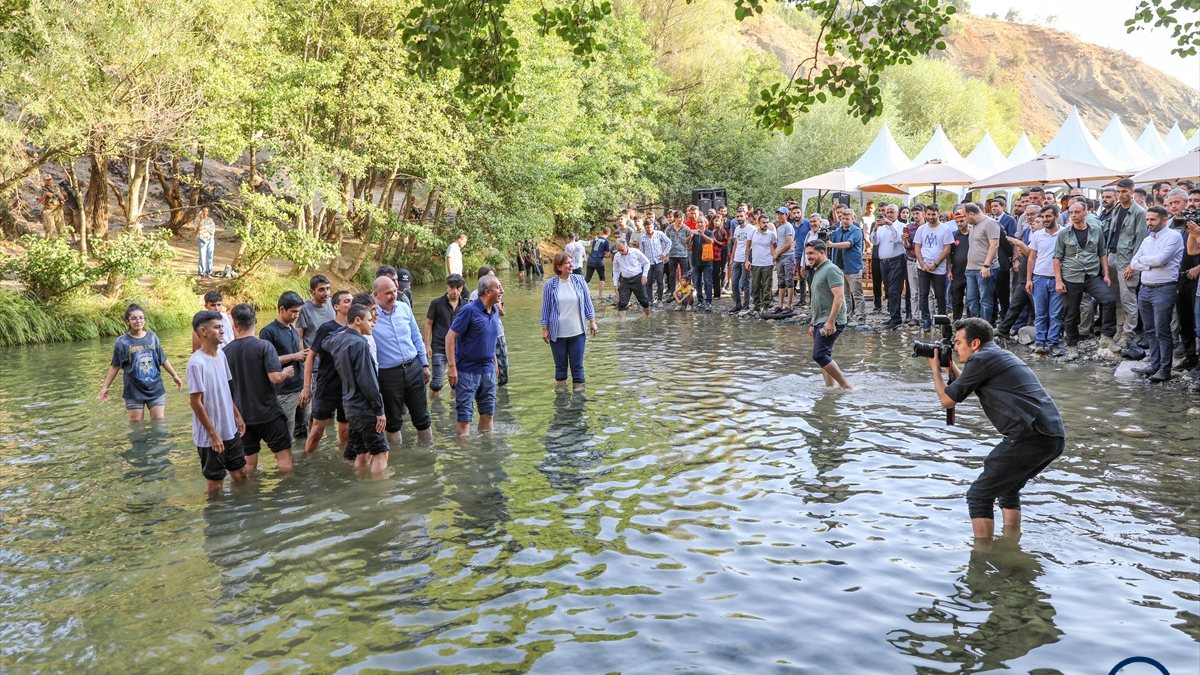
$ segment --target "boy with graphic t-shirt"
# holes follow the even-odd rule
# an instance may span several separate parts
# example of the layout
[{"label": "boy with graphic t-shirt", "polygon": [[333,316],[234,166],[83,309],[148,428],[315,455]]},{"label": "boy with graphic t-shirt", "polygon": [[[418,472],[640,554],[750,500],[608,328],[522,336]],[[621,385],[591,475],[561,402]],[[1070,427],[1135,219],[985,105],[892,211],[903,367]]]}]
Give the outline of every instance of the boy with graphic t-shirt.
[{"label": "boy with graphic t-shirt", "polygon": [[246,461],[240,435],[245,429],[245,424],[233,400],[230,385],[231,376],[224,353],[218,351],[223,339],[222,317],[220,312],[205,310],[194,315],[192,325],[201,346],[189,359],[186,371],[192,412],[192,433],[209,493],[220,489],[227,473],[236,481],[244,480]]}]

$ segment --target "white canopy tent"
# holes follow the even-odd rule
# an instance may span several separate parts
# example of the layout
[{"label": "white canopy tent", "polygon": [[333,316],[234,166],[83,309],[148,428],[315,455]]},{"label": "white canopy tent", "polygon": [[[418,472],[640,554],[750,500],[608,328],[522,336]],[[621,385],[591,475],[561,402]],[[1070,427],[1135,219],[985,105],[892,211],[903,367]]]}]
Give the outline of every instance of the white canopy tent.
[{"label": "white canopy tent", "polygon": [[1177,121],[1168,132],[1163,141],[1172,155],[1180,153],[1187,144],[1187,139],[1180,128]]},{"label": "white canopy tent", "polygon": [[989,132],[985,132],[983,137],[972,152],[966,157],[966,161],[982,175],[992,175],[1012,166],[1008,158],[998,148]]},{"label": "white canopy tent", "polygon": [[1184,152],[1195,150],[1200,148],[1200,132],[1196,132],[1192,137],[1185,145],[1183,149]]},{"label": "white canopy tent", "polygon": [[1077,108],[1073,108],[1055,136],[1042,150],[1042,154],[1060,157],[1064,159],[1105,167],[1121,167],[1125,164],[1102,147],[1083,123]]},{"label": "white canopy tent", "polygon": [[1163,160],[1170,156],[1171,154],[1158,131],[1152,120],[1150,120],[1139,137],[1137,142],[1140,148],[1157,161]]},{"label": "white canopy tent", "polygon": [[[944,165],[976,178],[982,175],[979,170],[972,166],[959,152],[950,141],[942,126],[939,124],[924,147],[913,159],[910,165],[905,169],[915,169],[936,160]],[[910,195],[919,195],[934,188],[933,184],[919,185],[910,183],[898,187],[904,187],[908,189]],[[959,186],[945,191],[956,193],[960,198],[964,190]],[[878,176],[870,182],[880,184],[888,183]]]},{"label": "white canopy tent", "polygon": [[1037,153],[1034,149],[1028,137],[1027,133],[1022,132],[1020,138],[1007,158],[1010,166],[1012,166],[1029,161],[1037,157]]},{"label": "white canopy tent", "polygon": [[850,170],[870,177],[886,175],[911,166],[912,162],[899,146],[890,132],[888,124],[884,122],[876,137],[863,155],[850,166]]},{"label": "white canopy tent", "polygon": [[1099,139],[1099,143],[1122,163],[1112,168],[1117,169],[1139,170],[1147,167],[1154,163],[1154,159],[1147,154],[1140,148],[1124,126],[1118,115],[1113,115],[1107,127]]}]

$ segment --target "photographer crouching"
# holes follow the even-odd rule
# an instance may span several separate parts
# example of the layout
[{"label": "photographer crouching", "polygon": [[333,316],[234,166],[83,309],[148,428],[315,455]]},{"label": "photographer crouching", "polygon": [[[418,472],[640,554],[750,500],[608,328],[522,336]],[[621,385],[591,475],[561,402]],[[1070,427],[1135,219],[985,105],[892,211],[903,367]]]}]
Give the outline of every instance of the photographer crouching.
[{"label": "photographer crouching", "polygon": [[984,412],[1004,438],[985,459],[983,471],[967,491],[966,498],[975,539],[990,541],[994,534],[994,502],[998,499],[1003,517],[1004,534],[1011,537],[1019,535],[1021,518],[1019,493],[1026,483],[1062,454],[1065,444],[1065,432],[1061,416],[1055,404],[1029,367],[1018,357],[994,343],[992,326],[980,318],[966,318],[954,323],[953,349],[962,365],[961,371],[950,358],[949,369],[956,378],[949,386],[943,381],[940,354],[929,358],[935,388],[943,407],[949,410],[973,393],[977,394]]}]

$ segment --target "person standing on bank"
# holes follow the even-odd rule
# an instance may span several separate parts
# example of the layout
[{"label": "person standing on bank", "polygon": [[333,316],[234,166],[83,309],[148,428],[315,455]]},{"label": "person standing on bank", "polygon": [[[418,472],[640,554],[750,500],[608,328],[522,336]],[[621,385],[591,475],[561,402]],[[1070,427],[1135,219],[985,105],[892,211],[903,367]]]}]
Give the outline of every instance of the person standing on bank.
[{"label": "person standing on bank", "polygon": [[282,383],[276,385],[275,390],[276,397],[286,417],[289,432],[295,436],[301,436],[301,430],[297,424],[297,414],[301,409],[299,402],[300,393],[303,388],[304,375],[303,370],[309,351],[301,348],[299,336],[294,327],[304,301],[296,292],[288,291],[280,295],[276,319],[262,329],[259,334],[259,338],[271,343],[279,357],[280,365],[292,365],[294,369],[293,375]]},{"label": "person standing on bank", "polygon": [[99,395],[100,402],[108,402],[110,387],[118,372],[124,371],[123,397],[130,423],[144,420],[144,408],[149,407],[151,420],[160,420],[165,418],[165,389],[159,369],[166,369],[178,388],[182,389],[182,382],[167,358],[156,334],[145,329],[146,317],[141,307],[131,303],[124,314],[128,329],[127,333],[119,337],[114,345],[113,356]]},{"label": "person standing on bank", "polygon": [[957,379],[948,386],[944,381],[938,355],[929,359],[935,389],[943,407],[949,409],[962,402],[972,393],[976,393],[985,414],[1003,438],[985,459],[983,471],[967,491],[966,497],[974,538],[978,541],[990,541],[994,535],[994,502],[998,500],[1003,516],[1003,534],[1010,537],[1019,534],[1021,522],[1020,491],[1030,479],[1042,472],[1065,449],[1065,431],[1059,411],[1030,368],[1020,358],[995,344],[991,324],[980,318],[968,318],[955,322],[954,351],[963,366],[961,371],[952,358],[950,368]]},{"label": "person standing on bank", "polygon": [[215,239],[216,225],[210,214],[210,207],[204,206],[196,217],[196,221],[198,253],[197,277],[208,277],[213,276],[213,260],[215,249]]},{"label": "person standing on bank", "polygon": [[968,261],[966,272],[967,286],[966,293],[967,313],[968,317],[981,317],[990,323],[995,320],[994,314],[995,300],[995,273],[998,269],[998,251],[1002,228],[998,222],[983,214],[982,210],[977,204],[970,203],[962,205],[966,219],[970,226]]},{"label": "person standing on bank", "polygon": [[[473,404],[478,402],[479,410],[479,432],[491,431],[495,409],[497,380],[496,347],[500,321],[498,305],[503,297],[503,288],[498,278],[489,274],[479,280],[477,298],[463,307],[456,315],[446,336],[447,373],[448,381],[455,391],[456,421],[456,435],[467,436],[473,413]],[[625,245],[623,239],[618,245]]]},{"label": "person standing on bank", "polygon": [[458,274],[461,276],[463,272],[463,255],[462,250],[466,245],[468,239],[466,233],[459,233],[454,240],[448,245],[445,255],[445,260],[446,274]]},{"label": "person standing on bank", "polygon": [[[897,214],[896,206],[889,204],[884,208],[884,218],[876,222],[875,227],[870,236],[874,257],[879,259],[879,266],[886,292],[889,319],[883,326],[884,330],[896,329],[902,324],[901,311],[906,275],[906,248],[905,225],[893,219]],[[923,313],[928,314],[927,305]]]},{"label": "person standing on bank", "polygon": [[617,241],[617,250],[613,257],[614,278],[618,286],[618,317],[623,321],[626,317],[631,293],[642,307],[644,315],[648,317],[650,313],[650,305],[646,292],[651,265],[649,260],[638,248],[631,249],[623,238]]},{"label": "person standing on bank", "polygon": [[399,442],[404,410],[406,409],[421,441],[432,440],[431,422],[425,388],[432,378],[425,346],[420,329],[408,305],[397,300],[396,284],[386,277],[378,277],[374,283],[373,294],[377,303],[378,316],[373,331],[378,353],[379,381],[387,420],[386,431],[389,442]]},{"label": "person standing on bank", "polygon": [[[644,230],[640,237],[640,249],[650,262],[649,280],[646,286],[646,299],[661,306],[663,302],[665,285],[664,280],[665,268],[671,246],[671,242],[663,232],[654,228],[652,218],[647,218],[643,224]],[[657,294],[655,294],[655,286],[657,286]]]},{"label": "person standing on bank", "polygon": [[386,427],[383,400],[379,387],[376,361],[371,355],[367,336],[372,335],[371,308],[364,304],[355,304],[347,311],[347,329],[336,337],[334,347],[334,368],[338,371],[342,392],[341,404],[348,420],[349,427],[348,440],[342,456],[357,467],[368,468],[372,474],[380,474],[388,467],[389,447],[384,431]]},{"label": "person standing on bank", "polygon": [[241,437],[245,430],[245,424],[233,399],[230,386],[231,376],[225,355],[219,348],[223,341],[223,323],[221,313],[210,310],[203,310],[195,315],[192,322],[193,330],[199,337],[201,347],[190,356],[186,369],[192,413],[192,435],[210,494],[220,489],[227,474],[237,483],[247,478],[246,463]]},{"label": "person standing on bank", "polygon": [[[1053,268],[1056,279],[1056,292],[1064,295],[1065,310],[1064,327],[1067,347],[1075,347],[1079,340],[1080,308],[1085,292],[1101,304],[1102,332],[1106,339],[1101,342],[1110,342],[1115,336],[1116,328],[1115,323],[1116,313],[1111,309],[1115,298],[1110,289],[1109,269],[1107,258],[1108,249],[1100,222],[1088,223],[1087,210],[1083,203],[1076,201],[1068,209],[1070,229],[1057,236],[1054,252]],[[1100,344],[1105,348],[1111,344]]]},{"label": "person standing on bank", "polygon": [[1161,205],[1148,208],[1146,218],[1148,234],[1124,271],[1125,278],[1130,279],[1135,272],[1141,272],[1138,312],[1143,325],[1145,338],[1149,344],[1147,365],[1133,368],[1132,372],[1149,376],[1150,381],[1157,383],[1170,380],[1174,347],[1171,325],[1172,314],[1176,303],[1177,280],[1184,252],[1184,242],[1179,232],[1166,226],[1170,214]]},{"label": "person standing on bank", "polygon": [[811,308],[812,324],[809,328],[809,334],[813,339],[812,359],[821,367],[825,385],[829,387],[836,383],[844,389],[852,389],[832,356],[834,343],[847,324],[847,311],[843,301],[845,292],[844,272],[828,260],[825,243],[819,239],[806,243],[805,254],[811,270]]},{"label": "person standing on bank", "polygon": [[751,293],[753,297],[753,308],[756,312],[763,313],[770,307],[773,274],[778,239],[776,233],[768,228],[770,219],[765,215],[760,215],[757,222],[757,229],[752,232],[746,243],[746,256],[745,269],[751,274]]},{"label": "person standing on bank", "polygon": [[235,339],[223,348],[231,377],[231,391],[234,402],[241,413],[245,427],[242,440],[246,462],[246,474],[253,475],[257,468],[261,442],[265,442],[269,450],[274,453],[277,467],[281,473],[293,470],[292,434],[285,414],[275,394],[275,387],[289,381],[295,370],[294,366],[281,367],[280,358],[271,343],[254,336],[256,313],[253,305],[241,303],[231,309]]},{"label": "person standing on bank", "polygon": [[572,272],[570,255],[564,252],[555,255],[552,263],[555,276],[545,282],[543,289],[541,321],[543,341],[550,345],[555,365],[556,390],[564,391],[569,370],[576,391],[582,390],[585,381],[584,356],[586,343],[585,324],[593,337],[598,331],[594,309],[586,284],[581,276]]}]

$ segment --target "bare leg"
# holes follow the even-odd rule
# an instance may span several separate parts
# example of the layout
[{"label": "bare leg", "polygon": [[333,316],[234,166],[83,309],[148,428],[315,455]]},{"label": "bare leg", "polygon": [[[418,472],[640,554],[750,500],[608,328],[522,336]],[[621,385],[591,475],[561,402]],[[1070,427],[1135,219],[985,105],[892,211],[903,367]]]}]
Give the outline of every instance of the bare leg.
[{"label": "bare leg", "polygon": [[381,474],[387,469],[390,452],[385,452],[370,456],[370,470],[372,474]]},{"label": "bare leg", "polygon": [[1009,537],[1019,536],[1021,529],[1021,509],[1001,509],[1003,520],[1003,535]]},{"label": "bare leg", "polygon": [[644,316],[649,317],[650,315],[650,308],[651,307],[647,306],[643,308],[643,312]]},{"label": "bare leg", "polygon": [[311,418],[309,432],[305,442],[305,452],[310,454],[316,451],[323,436],[324,431],[330,420],[322,420]]},{"label": "bare leg", "polygon": [[138,408],[136,409],[128,409],[128,418],[131,423],[141,422],[144,417],[144,408]]},{"label": "bare leg", "polygon": [[994,518],[972,518],[971,522],[972,524],[973,535],[976,541],[984,540],[989,542],[993,539],[994,533]]},{"label": "bare leg", "polygon": [[845,390],[851,390],[853,388],[847,381],[835,361],[832,361],[823,368],[823,372],[833,379]]},{"label": "bare leg", "polygon": [[822,368],[822,374],[825,387],[832,387],[835,383],[832,377]]},{"label": "bare leg", "polygon": [[244,467],[236,471],[229,472],[231,479],[236,483],[245,482],[249,476],[247,469],[249,467]]},{"label": "bare leg", "polygon": [[432,440],[433,437],[432,428],[427,429],[418,431],[418,440],[427,442]]},{"label": "bare leg", "polygon": [[467,422],[456,421],[456,428],[455,426],[456,435],[460,437],[466,437],[469,433],[469,421]]},{"label": "bare leg", "polygon": [[353,464],[355,468],[366,468],[370,466],[371,462],[371,456],[366,453],[360,453],[356,455]]},{"label": "bare leg", "polygon": [[152,420],[161,420],[165,419],[165,406],[155,406],[150,409],[150,415]]},{"label": "bare leg", "polygon": [[339,449],[344,451],[348,443],[349,431],[348,423],[337,422],[337,433]]},{"label": "bare leg", "polygon": [[253,475],[257,470],[259,458],[259,453],[249,454],[245,455],[246,464],[242,470],[248,475]]},{"label": "bare leg", "polygon": [[277,470],[281,472],[289,472],[293,470],[294,464],[292,451],[290,449],[275,453],[275,457],[277,465]]},{"label": "bare leg", "polygon": [[478,427],[478,431],[482,433],[485,432],[489,432],[493,430],[493,415],[485,415],[481,414],[479,420]]},{"label": "bare leg", "polygon": [[206,479],[206,484],[208,493],[211,494],[220,491],[223,485],[224,481],[222,480],[216,480]]},{"label": "bare leg", "polygon": [[386,432],[385,435],[387,441],[391,444],[398,444],[402,442],[402,434],[400,430],[393,432]]},{"label": "bare leg", "polygon": [[626,320],[626,316],[627,312],[625,311],[618,311],[618,319],[622,321]]}]

